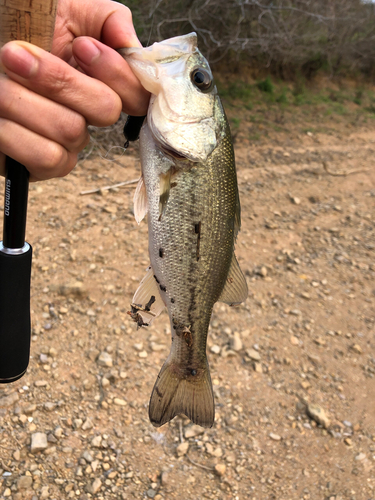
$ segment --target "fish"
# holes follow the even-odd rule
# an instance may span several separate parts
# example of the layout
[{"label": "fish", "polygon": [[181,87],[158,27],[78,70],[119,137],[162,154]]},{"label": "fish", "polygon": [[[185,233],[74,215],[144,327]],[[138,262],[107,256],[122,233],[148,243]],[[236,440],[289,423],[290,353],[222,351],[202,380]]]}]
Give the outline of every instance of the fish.
[{"label": "fish", "polygon": [[208,329],[214,304],[219,300],[234,307],[246,300],[248,293],[246,281],[234,253],[235,240],[241,224],[240,203],[233,147],[230,129],[208,62],[198,49],[196,32],[162,41],[145,48],[126,48],[119,51],[143,86],[151,95],[146,119],[140,131],[139,141],[142,175],[134,194],[134,213],[138,224],[147,214],[148,226],[150,266],[133,297],[130,314],[138,326],[148,326],[167,307],[171,328],[171,350],[161,369],[153,388],[149,405],[149,419],[156,428],[183,414],[196,424],[205,427],[213,427],[215,411],[214,397],[206,350]]}]

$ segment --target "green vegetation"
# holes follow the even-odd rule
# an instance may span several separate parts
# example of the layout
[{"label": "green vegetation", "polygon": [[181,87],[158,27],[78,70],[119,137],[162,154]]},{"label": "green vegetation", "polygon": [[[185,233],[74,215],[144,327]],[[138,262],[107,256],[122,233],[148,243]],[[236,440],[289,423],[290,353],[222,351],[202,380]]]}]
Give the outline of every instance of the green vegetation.
[{"label": "green vegetation", "polygon": [[251,83],[239,80],[231,81],[221,79],[219,74],[216,79],[219,93],[224,103],[232,129],[237,131],[242,135],[246,129],[245,136],[252,142],[258,141],[271,132],[288,132],[288,124],[297,125],[301,133],[312,134],[321,132],[330,133],[330,123],[338,121],[353,126],[375,120],[375,90],[366,87],[340,84],[340,86],[327,82],[327,87],[322,89],[309,85],[301,76],[292,84],[287,85],[284,81],[278,81],[269,76],[263,79]]}]

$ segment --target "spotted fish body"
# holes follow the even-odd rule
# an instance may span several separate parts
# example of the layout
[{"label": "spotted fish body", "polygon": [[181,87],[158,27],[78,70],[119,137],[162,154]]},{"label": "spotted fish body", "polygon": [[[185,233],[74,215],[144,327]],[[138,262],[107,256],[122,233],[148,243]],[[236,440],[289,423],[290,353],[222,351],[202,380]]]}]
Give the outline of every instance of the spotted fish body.
[{"label": "spotted fish body", "polygon": [[[241,303],[247,297],[247,286],[234,255],[234,244],[240,223],[240,208],[233,148],[229,127],[207,62],[197,49],[196,34],[191,34],[164,41],[146,49],[125,49],[123,54],[142,84],[153,93],[147,119],[140,132],[140,149],[142,168],[142,178],[135,194],[135,214],[138,221],[148,212],[150,268],[134,296],[132,305],[133,317],[141,324],[149,324],[166,306],[170,317],[172,340],[171,351],[158,376],[151,396],[149,412],[151,422],[156,426],[164,424],[180,413],[187,415],[193,422],[206,427],[212,426],[214,421],[214,401],[206,351],[207,334],[213,306],[219,299],[232,305]],[[149,82],[151,73],[156,81]]]}]

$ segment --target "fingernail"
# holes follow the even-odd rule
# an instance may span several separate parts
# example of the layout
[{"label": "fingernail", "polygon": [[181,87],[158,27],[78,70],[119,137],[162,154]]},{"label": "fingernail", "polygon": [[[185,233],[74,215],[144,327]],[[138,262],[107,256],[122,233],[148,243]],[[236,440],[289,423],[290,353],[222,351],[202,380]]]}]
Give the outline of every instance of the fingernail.
[{"label": "fingernail", "polygon": [[76,41],[75,57],[79,59],[83,63],[87,65],[91,65],[99,57],[101,53],[99,49],[91,40],[85,39],[79,40],[79,45]]},{"label": "fingernail", "polygon": [[2,59],[3,66],[7,69],[20,76],[24,78],[28,78],[36,72],[37,66],[37,60],[30,52],[26,50],[22,47],[16,44],[12,44],[3,48],[1,60]]}]

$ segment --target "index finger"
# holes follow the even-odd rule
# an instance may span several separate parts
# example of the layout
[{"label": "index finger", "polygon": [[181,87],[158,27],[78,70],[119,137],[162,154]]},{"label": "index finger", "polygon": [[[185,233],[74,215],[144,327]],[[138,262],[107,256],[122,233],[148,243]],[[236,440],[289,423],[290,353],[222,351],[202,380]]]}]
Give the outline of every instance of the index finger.
[{"label": "index finger", "polygon": [[78,71],[62,60],[40,48],[26,42],[14,41],[4,45],[0,53],[0,60],[10,78],[33,91],[78,112],[85,117],[88,123],[97,126],[106,126],[116,122],[120,114],[122,106],[119,96],[103,82],[92,78]]}]

